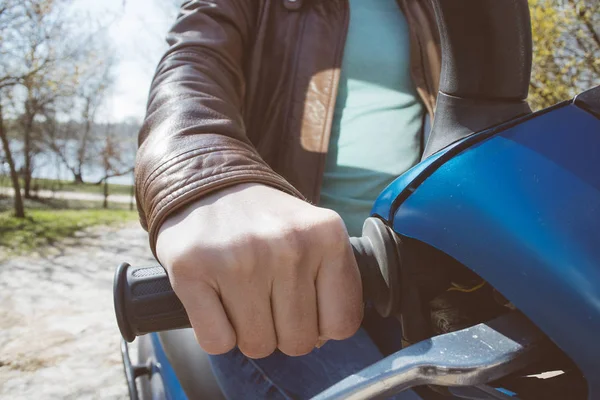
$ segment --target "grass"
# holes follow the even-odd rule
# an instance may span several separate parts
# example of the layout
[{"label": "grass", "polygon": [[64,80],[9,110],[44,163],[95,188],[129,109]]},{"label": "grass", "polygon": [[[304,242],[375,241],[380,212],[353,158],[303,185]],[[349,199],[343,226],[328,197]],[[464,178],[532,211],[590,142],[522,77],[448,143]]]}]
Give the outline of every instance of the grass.
[{"label": "grass", "polygon": [[[89,227],[97,225],[112,225],[137,219],[137,212],[123,209],[123,205],[111,204],[117,208],[104,209],[98,208],[98,204],[93,202],[79,202],[59,200],[30,201],[26,202],[26,219],[15,218],[10,206],[12,202],[12,198],[2,198],[0,202],[0,251],[19,254],[26,253],[43,246],[54,244],[62,239],[75,236],[77,232]],[[64,209],[69,205],[72,209]]]},{"label": "grass", "polygon": [[[70,192],[75,192],[99,194],[103,195],[103,185],[98,185],[91,183],[76,184],[72,181],[49,179],[33,178],[31,184],[32,189],[61,191]],[[109,184],[109,194],[114,195],[131,195],[132,185],[113,184]],[[0,176],[0,187],[12,187],[9,177],[5,176]],[[24,183],[22,178],[20,181],[21,188],[23,188]]]}]

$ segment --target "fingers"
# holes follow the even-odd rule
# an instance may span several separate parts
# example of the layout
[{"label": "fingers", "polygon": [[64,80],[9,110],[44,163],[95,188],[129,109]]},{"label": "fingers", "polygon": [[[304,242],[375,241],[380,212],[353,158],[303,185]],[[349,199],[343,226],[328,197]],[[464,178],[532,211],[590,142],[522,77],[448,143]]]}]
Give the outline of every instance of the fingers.
[{"label": "fingers", "polygon": [[184,304],[200,345],[210,354],[223,354],[237,345],[242,353],[251,358],[261,358],[269,355],[277,348],[287,355],[301,355],[310,352],[321,338],[341,340],[352,336],[360,326],[362,315],[362,295],[360,277],[342,220],[336,213],[315,207],[270,187],[260,185],[222,192],[201,199],[163,224],[157,238],[157,256],[167,269],[175,291]]},{"label": "fingers", "polygon": [[[290,276],[274,282],[272,293],[272,303],[273,316],[277,337],[277,345],[279,350],[288,356],[298,356],[307,354],[313,350],[318,341],[318,323],[317,314],[316,291],[313,278],[306,273],[301,277]],[[307,269],[298,271],[301,273]]]},{"label": "fingers", "polygon": [[208,353],[213,355],[226,353],[235,347],[236,343],[236,335],[223,307],[220,298],[213,288],[203,282],[199,281],[194,283],[188,282],[182,285],[174,285],[175,290],[185,307],[197,340],[201,347]]},{"label": "fingers", "polygon": [[362,288],[360,274],[350,246],[347,241],[340,243],[341,248],[338,252],[334,251],[328,253],[322,262],[316,281],[318,312],[319,333],[321,337],[339,340],[351,337],[359,328],[362,321],[363,311]]},{"label": "fingers", "polygon": [[235,290],[230,290],[222,296],[223,305],[237,334],[237,345],[240,351],[249,358],[263,358],[273,353],[277,346],[277,340],[271,310],[269,287],[264,286],[265,280],[251,279],[241,284],[229,286]]}]

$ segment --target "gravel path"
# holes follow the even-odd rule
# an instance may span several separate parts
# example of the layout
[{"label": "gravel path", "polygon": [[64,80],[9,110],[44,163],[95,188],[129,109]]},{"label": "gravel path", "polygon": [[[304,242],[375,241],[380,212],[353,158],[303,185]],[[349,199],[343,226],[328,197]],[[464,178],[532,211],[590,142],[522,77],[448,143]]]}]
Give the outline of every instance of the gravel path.
[{"label": "gravel path", "polygon": [[38,250],[39,254],[24,257],[0,258],[0,314],[0,399],[23,399],[127,399],[127,391],[122,369],[119,348],[119,335],[113,312],[112,297],[112,280],[115,267],[123,261],[139,264],[151,263],[153,259],[148,249],[146,233],[136,223],[119,227],[96,227],[80,233],[76,238],[63,242],[59,246]]},{"label": "gravel path", "polygon": [[[94,193],[63,191],[38,190],[40,191],[35,192],[35,196],[42,198],[90,201],[96,201],[100,202],[103,201],[103,195]],[[128,204],[132,202],[131,196],[127,195],[113,194],[108,196],[108,202]],[[0,187],[0,195],[13,197],[15,192],[14,189],[6,187]]]}]

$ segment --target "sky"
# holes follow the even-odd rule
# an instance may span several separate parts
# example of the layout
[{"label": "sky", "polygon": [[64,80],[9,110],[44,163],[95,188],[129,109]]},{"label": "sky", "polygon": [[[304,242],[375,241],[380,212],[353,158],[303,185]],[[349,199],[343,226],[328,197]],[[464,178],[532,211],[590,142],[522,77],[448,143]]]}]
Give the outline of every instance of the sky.
[{"label": "sky", "polygon": [[117,61],[115,69],[115,75],[116,81],[114,89],[107,99],[100,119],[109,120],[113,122],[121,121],[129,118],[142,119],[144,115],[149,86],[156,66],[166,48],[165,37],[167,31],[174,21],[177,13],[176,0],[74,0],[74,9],[99,19],[108,26],[107,36],[117,53]]}]

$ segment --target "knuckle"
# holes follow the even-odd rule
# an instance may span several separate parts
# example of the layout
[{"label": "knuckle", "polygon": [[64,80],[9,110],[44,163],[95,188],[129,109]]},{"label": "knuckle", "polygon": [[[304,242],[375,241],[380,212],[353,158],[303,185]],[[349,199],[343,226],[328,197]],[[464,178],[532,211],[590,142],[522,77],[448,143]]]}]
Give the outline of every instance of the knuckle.
[{"label": "knuckle", "polygon": [[299,339],[290,339],[282,341],[278,346],[279,350],[286,355],[291,356],[302,356],[310,353],[314,348],[317,342],[317,335],[311,336],[313,335]]},{"label": "knuckle", "polygon": [[281,247],[283,251],[282,254],[284,261],[289,265],[295,267],[301,262],[304,253],[308,250],[307,239],[303,230],[296,228],[286,231],[282,239]]},{"label": "knuckle", "polygon": [[290,224],[277,228],[275,235],[276,235],[275,239],[278,245],[283,246],[285,250],[301,248],[303,244],[303,240],[306,234],[306,230],[303,226],[294,223],[290,223]]},{"label": "knuckle", "polygon": [[338,323],[331,327],[331,331],[326,335],[330,338],[336,340],[342,340],[347,339],[351,337],[357,332],[361,325],[361,318],[359,313],[356,313],[356,315],[351,315],[339,321]]},{"label": "knuckle", "polygon": [[322,218],[322,223],[327,226],[333,229],[344,229],[344,224],[342,219],[340,215],[336,212],[332,210],[327,209],[323,209]]},{"label": "knuckle", "polygon": [[348,239],[348,234],[344,223],[340,216],[336,213],[327,209],[326,215],[323,219],[319,227],[322,234],[322,240],[325,240],[327,244],[341,243],[345,243]]},{"label": "knuckle", "polygon": [[191,290],[196,291],[205,287],[204,284],[214,287],[215,276],[210,272],[214,270],[211,265],[203,262],[193,262],[194,258],[186,258],[181,260],[177,260],[166,267],[170,283],[173,289],[178,296],[184,296],[181,299],[185,304]]},{"label": "knuckle", "polygon": [[[276,279],[279,281],[285,282],[295,288],[297,288],[302,279],[304,269],[303,266],[301,254],[290,254],[286,253],[281,255],[278,259],[276,274]],[[296,251],[291,251],[292,253],[296,253]]]},{"label": "knuckle", "polygon": [[257,359],[266,357],[270,355],[275,351],[276,347],[276,343],[271,341],[255,341],[257,340],[250,341],[240,340],[238,343],[238,347],[241,352],[246,356],[253,359]]},{"label": "knuckle", "polygon": [[[239,247],[235,248],[240,251],[231,251],[225,258],[218,267],[220,274],[224,274],[229,282],[237,282],[237,284],[248,284],[256,279],[257,273],[258,265],[254,256],[246,251],[241,251]],[[260,241],[255,246],[255,252],[260,252]],[[253,243],[254,238],[247,243]]]},{"label": "knuckle", "polygon": [[336,308],[339,310],[336,314],[332,315],[329,321],[327,321],[326,326],[322,334],[330,339],[343,340],[353,336],[359,329],[362,323],[364,309],[361,303],[348,299],[349,303],[354,305],[351,306],[347,303]]},{"label": "knuckle", "polygon": [[265,237],[265,235],[260,232],[254,232],[252,233],[246,233],[236,238],[232,238],[232,241],[225,245],[226,253],[230,255],[230,263],[241,264],[247,263],[249,260],[253,260],[258,255],[262,254],[269,249],[269,238]]},{"label": "knuckle", "polygon": [[176,292],[179,287],[183,286],[193,278],[194,278],[194,270],[193,266],[189,263],[188,259],[182,258],[184,259],[176,259],[167,264],[166,267],[168,274],[170,280],[174,290],[176,290]]},{"label": "knuckle", "polygon": [[199,335],[196,333],[196,338],[201,348],[207,353],[211,355],[217,355],[224,354],[230,351],[235,347],[236,343],[235,337],[231,335],[227,335],[227,337],[220,337],[216,339],[212,340],[198,340]]},{"label": "knuckle", "polygon": [[266,240],[261,234],[257,233],[250,234],[246,234],[235,241],[228,246],[233,252],[241,256],[246,255],[255,251],[264,248]]},{"label": "knuckle", "polygon": [[289,246],[296,247],[300,245],[303,237],[306,233],[304,227],[294,223],[277,228],[278,238],[281,242],[285,242]]},{"label": "knuckle", "polygon": [[276,264],[278,270],[293,273],[300,263],[306,248],[303,229],[291,223],[289,226],[274,227],[261,242],[263,256],[268,254],[271,262]]}]

